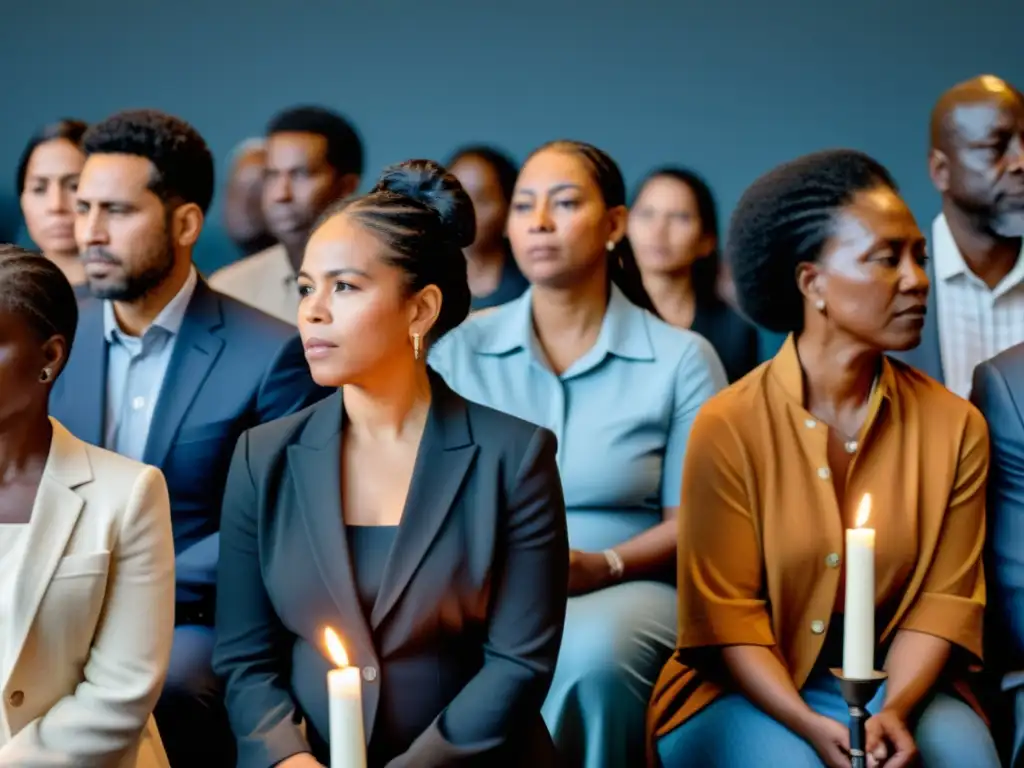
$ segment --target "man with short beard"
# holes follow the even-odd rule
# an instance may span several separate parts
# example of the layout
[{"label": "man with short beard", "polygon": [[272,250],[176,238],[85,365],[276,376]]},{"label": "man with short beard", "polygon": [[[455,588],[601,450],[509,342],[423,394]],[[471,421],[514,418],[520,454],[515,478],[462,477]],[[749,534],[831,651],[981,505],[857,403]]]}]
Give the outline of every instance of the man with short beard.
[{"label": "man with short beard", "polygon": [[212,672],[214,590],[220,507],[227,470],[237,438],[245,429],[299,410],[325,394],[311,379],[301,344],[292,327],[210,289],[198,275],[191,256],[213,194],[214,162],[203,138],[186,122],[153,110],[122,112],[94,125],[83,138],[87,160],[79,180],[75,232],[93,298],[82,302],[76,347],[52,396],[52,414],[78,437],[163,469],[170,490],[177,573],[176,629],[166,685],[155,715],[171,764],[177,768],[233,764],[233,742],[223,707],[220,684]]},{"label": "man with short beard", "polygon": [[[942,212],[934,221],[930,246],[933,260],[928,272],[933,284],[921,346],[901,358],[946,384],[949,389],[965,398],[970,392],[975,366],[1024,340],[1024,260],[1021,256],[1024,231],[1024,150],[1021,145],[1024,128],[1024,98],[1017,89],[995,76],[983,75],[955,86],[942,95],[931,114],[929,168],[932,181],[942,196]],[[879,258],[885,258],[885,243],[879,247]]]}]

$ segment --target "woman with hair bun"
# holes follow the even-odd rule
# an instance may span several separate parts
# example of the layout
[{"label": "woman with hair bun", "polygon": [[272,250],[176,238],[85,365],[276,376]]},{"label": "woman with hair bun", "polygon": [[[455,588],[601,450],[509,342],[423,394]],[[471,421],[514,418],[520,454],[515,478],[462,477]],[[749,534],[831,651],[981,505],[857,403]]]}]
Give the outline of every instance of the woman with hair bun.
[{"label": "woman with hair bun", "polygon": [[431,362],[459,394],[552,429],[559,439],[559,465],[567,501],[570,544],[569,599],[563,648],[543,713],[566,768],[617,768],[641,764],[644,756],[644,718],[653,682],[675,645],[676,595],[672,586],[682,465],[691,423],[700,406],[726,383],[725,372],[711,345],[698,334],[672,327],[655,317],[630,251],[623,243],[627,217],[624,180],[614,160],[595,146],[575,141],[556,141],[535,151],[523,166],[516,185],[507,229],[513,252],[531,287],[523,296],[486,315],[472,317],[438,346]]},{"label": "woman with hair bun", "polygon": [[29,140],[23,150],[16,170],[16,188],[28,233],[38,249],[59,267],[71,283],[79,297],[88,295],[84,269],[74,237],[74,217],[75,197],[79,176],[86,161],[81,142],[89,125],[81,121],[72,119],[63,119],[42,127]]},{"label": "woman with hair bun", "polygon": [[299,276],[299,327],[314,380],[339,392],[305,411],[255,428],[241,437],[229,472],[221,526],[215,667],[227,680],[227,706],[238,745],[238,768],[297,768],[329,763],[326,627],[337,630],[352,665],[361,668],[363,709],[369,768],[423,768],[460,765],[555,766],[555,750],[539,712],[551,681],[563,629],[569,556],[554,437],[549,431],[458,397],[425,363],[432,344],[466,318],[471,301],[462,249],[474,239],[473,204],[455,178],[430,161],[411,161],[385,170],[371,194],[338,204],[325,213],[309,240]]},{"label": "woman with hair bun", "polygon": [[745,192],[733,215],[726,248],[743,311],[763,328],[790,334],[778,355],[708,402],[694,421],[684,472],[679,548],[679,638],[677,651],[661,673],[651,704],[652,752],[665,768],[820,768],[850,767],[846,704],[831,669],[843,666],[845,572],[844,531],[859,525],[858,512],[869,494],[868,526],[875,530],[874,668],[886,670],[888,679],[869,707],[866,747],[871,765],[898,768],[920,762],[927,768],[995,768],[1000,764],[993,741],[964,684],[967,667],[980,661],[985,595],[983,553],[989,445],[985,421],[975,408],[930,378],[886,356],[920,343],[929,284],[925,271],[925,239],[887,171],[870,157],[846,149],[803,156],[764,175]]}]

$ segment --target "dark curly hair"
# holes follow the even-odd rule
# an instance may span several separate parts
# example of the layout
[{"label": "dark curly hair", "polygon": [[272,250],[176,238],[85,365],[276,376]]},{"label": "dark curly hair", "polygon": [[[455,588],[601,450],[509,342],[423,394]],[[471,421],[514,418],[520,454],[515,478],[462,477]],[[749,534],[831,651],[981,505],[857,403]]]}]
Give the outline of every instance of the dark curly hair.
[{"label": "dark curly hair", "polygon": [[[626,188],[624,178],[617,164],[607,153],[593,145],[581,141],[561,139],[546,143],[530,154],[530,158],[546,150],[563,152],[580,158],[596,183],[606,207],[613,208],[626,205]],[[631,303],[651,312],[657,313],[643,285],[641,274],[627,238],[623,237],[608,254],[608,269],[611,282],[617,286]]]},{"label": "dark curly hair", "polygon": [[82,139],[88,128],[88,124],[80,120],[65,118],[44,126],[31,136],[22,152],[17,166],[16,177],[16,189],[19,196],[24,192],[28,166],[35,149],[44,143],[55,140],[66,140],[77,146],[81,147]]},{"label": "dark curly hair", "polygon": [[3,244],[0,248],[0,304],[5,310],[23,316],[42,342],[57,334],[65,339],[68,355],[75,337],[78,319],[78,305],[72,286],[61,270],[51,261],[39,253],[16,246]]},{"label": "dark curly hair", "polygon": [[325,108],[316,106],[299,106],[281,112],[271,119],[266,131],[267,136],[277,133],[290,132],[314,134],[323,137],[326,142],[326,160],[338,175],[352,174],[361,175],[364,169],[364,153],[362,141],[357,131],[350,121],[341,115]]},{"label": "dark curly hair", "polygon": [[183,120],[156,110],[134,110],[120,112],[90,127],[83,139],[84,150],[87,156],[94,154],[124,154],[142,157],[150,161],[155,168],[148,188],[167,204],[192,203],[199,206],[205,215],[208,210],[214,193],[214,160],[206,142],[196,129]]},{"label": "dark curly hair", "polygon": [[877,161],[859,151],[839,149],[816,152],[778,166],[759,178],[744,192],[731,217],[725,251],[742,310],[754,323],[776,332],[798,332],[802,330],[804,314],[803,298],[795,281],[798,264],[817,261],[833,230],[834,218],[838,211],[850,203],[857,193],[881,187],[899,191],[888,171]]},{"label": "dark curly hair", "polygon": [[385,168],[370,194],[337,202],[324,212],[313,231],[342,211],[380,238],[390,252],[389,262],[406,272],[409,291],[415,292],[429,285],[437,285],[443,296],[441,311],[427,341],[432,343],[457,326],[468,316],[471,301],[466,262],[462,249],[472,243],[476,235],[475,217],[472,201],[457,179],[437,163],[429,160],[411,160]]}]

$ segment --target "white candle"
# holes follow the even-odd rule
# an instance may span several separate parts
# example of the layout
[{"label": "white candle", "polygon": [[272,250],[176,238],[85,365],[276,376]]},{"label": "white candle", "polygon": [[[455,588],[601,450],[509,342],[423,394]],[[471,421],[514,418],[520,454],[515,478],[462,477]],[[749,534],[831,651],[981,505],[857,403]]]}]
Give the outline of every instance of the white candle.
[{"label": "white candle", "polygon": [[328,673],[329,714],[330,768],[366,768],[366,745],[364,733],[360,674],[358,668],[349,666],[347,654],[337,634],[328,627],[324,634],[328,652],[337,668]]},{"label": "white candle", "polygon": [[846,531],[846,556],[845,563],[846,581],[844,624],[843,665],[843,676],[849,679],[869,679],[874,671],[875,639],[874,623],[875,609],[875,530],[865,527],[871,512],[871,494],[865,494],[857,510],[856,527]]}]

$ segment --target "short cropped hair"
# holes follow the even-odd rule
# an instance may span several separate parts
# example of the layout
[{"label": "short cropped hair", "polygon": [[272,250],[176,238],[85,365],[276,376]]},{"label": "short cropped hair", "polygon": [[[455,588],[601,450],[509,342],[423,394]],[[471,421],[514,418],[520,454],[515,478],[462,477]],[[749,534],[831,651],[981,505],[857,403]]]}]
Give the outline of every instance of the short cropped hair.
[{"label": "short cropped hair", "polygon": [[206,142],[196,129],[183,120],[156,110],[134,110],[120,112],[92,126],[85,135],[83,142],[86,155],[99,154],[124,154],[142,157],[150,161],[155,169],[149,188],[166,203],[178,201],[198,205],[204,214],[208,211],[214,192],[214,160]]},{"label": "short cropped hair", "polygon": [[361,138],[352,124],[342,115],[322,107],[314,106],[301,106],[282,111],[271,120],[266,131],[267,136],[287,132],[306,133],[322,136],[327,143],[326,160],[339,175],[353,174],[362,175],[364,165],[364,152]]},{"label": "short cropped hair", "polygon": [[833,232],[833,222],[838,211],[849,204],[857,193],[881,187],[899,191],[888,171],[877,161],[859,151],[839,149],[816,152],[778,166],[759,178],[744,192],[731,217],[725,251],[742,311],[755,323],[775,332],[799,332],[803,326],[803,298],[795,281],[798,264],[817,261]]}]

